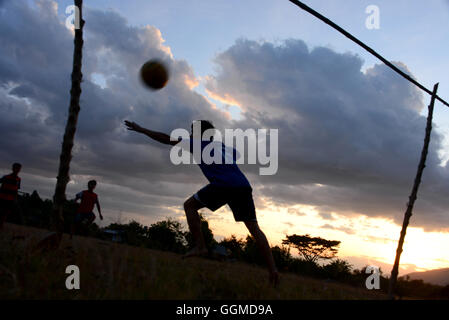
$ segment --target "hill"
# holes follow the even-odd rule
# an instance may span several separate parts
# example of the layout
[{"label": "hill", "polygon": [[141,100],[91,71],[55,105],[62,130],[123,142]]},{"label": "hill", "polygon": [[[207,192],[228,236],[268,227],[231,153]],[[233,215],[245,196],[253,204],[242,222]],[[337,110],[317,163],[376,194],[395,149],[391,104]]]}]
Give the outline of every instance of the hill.
[{"label": "hill", "polygon": [[423,272],[417,272],[411,273],[405,276],[405,277],[409,276],[411,280],[422,280],[427,283],[444,286],[449,285],[449,268],[445,268],[441,269],[436,269]]},{"label": "hill", "polygon": [[[337,283],[332,283],[291,274],[283,273],[280,288],[274,289],[268,285],[266,269],[238,262],[222,262],[198,258],[183,260],[179,254],[129,246],[91,238],[75,236],[72,241],[65,233],[59,250],[43,253],[33,252],[33,246],[49,232],[47,230],[7,224],[4,230],[0,232],[0,299],[173,299],[177,300],[190,299],[278,299],[286,300],[295,299],[387,299],[384,294]],[[80,271],[80,290],[66,290],[65,282],[68,276],[65,272],[67,265],[77,265]]]}]

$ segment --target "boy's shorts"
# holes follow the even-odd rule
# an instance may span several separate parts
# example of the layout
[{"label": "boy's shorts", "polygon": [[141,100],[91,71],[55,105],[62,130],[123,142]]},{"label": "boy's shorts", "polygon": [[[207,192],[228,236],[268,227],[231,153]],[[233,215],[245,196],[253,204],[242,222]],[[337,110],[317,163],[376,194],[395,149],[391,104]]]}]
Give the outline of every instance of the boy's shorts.
[{"label": "boy's shorts", "polygon": [[211,211],[215,211],[224,205],[228,204],[233,213],[235,221],[257,221],[255,208],[252,195],[252,187],[226,187],[209,184],[198,191],[193,197]]},{"label": "boy's shorts", "polygon": [[85,220],[90,220],[94,221],[95,219],[95,214],[93,212],[90,212],[86,213],[78,213],[75,215],[74,222],[77,223],[81,223]]}]

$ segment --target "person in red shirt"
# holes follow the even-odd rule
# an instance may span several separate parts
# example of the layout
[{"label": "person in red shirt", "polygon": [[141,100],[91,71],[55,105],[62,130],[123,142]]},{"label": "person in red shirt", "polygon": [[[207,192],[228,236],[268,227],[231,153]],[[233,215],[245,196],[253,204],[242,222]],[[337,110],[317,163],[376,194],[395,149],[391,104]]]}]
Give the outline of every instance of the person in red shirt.
[{"label": "person in red shirt", "polygon": [[81,200],[80,204],[77,210],[71,230],[71,237],[84,221],[86,221],[86,225],[90,225],[94,221],[96,217],[93,211],[95,204],[99,214],[100,219],[103,220],[103,215],[102,217],[100,205],[97,194],[93,192],[97,184],[96,180],[92,180],[88,182],[88,190],[81,191],[76,195],[75,202]]},{"label": "person in red shirt", "polygon": [[1,185],[0,190],[0,229],[2,229],[8,215],[12,212],[16,210],[17,206],[17,199],[18,191],[20,188],[21,180],[18,174],[20,172],[22,165],[19,163],[14,163],[12,166],[12,173],[8,175],[3,176],[0,180]]}]

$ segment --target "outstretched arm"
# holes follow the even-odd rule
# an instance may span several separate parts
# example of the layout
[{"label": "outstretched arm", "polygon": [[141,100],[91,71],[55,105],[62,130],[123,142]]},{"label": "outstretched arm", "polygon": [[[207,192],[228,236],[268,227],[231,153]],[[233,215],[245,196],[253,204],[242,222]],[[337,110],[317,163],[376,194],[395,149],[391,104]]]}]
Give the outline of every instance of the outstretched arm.
[{"label": "outstretched arm", "polygon": [[125,126],[126,124],[128,130],[135,131],[144,134],[153,139],[161,143],[170,145],[174,145],[178,143],[180,141],[172,141],[170,140],[170,136],[164,133],[154,131],[144,128],[140,126],[136,123],[125,120]]},{"label": "outstretched arm", "polygon": [[102,217],[100,205],[98,198],[97,198],[96,202],[97,210],[98,210],[100,219],[103,220],[103,215]]}]

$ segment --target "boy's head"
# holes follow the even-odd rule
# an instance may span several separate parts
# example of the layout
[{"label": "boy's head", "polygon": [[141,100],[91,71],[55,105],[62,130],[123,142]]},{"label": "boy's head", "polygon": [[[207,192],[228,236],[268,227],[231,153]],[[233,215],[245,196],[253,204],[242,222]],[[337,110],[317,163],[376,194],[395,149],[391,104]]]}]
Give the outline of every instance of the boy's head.
[{"label": "boy's head", "polygon": [[19,163],[14,163],[12,166],[12,170],[14,174],[18,174],[20,172],[22,165]]},{"label": "boy's head", "polygon": [[[211,122],[207,120],[196,120],[192,122],[191,129],[191,136],[199,139],[202,138],[205,131],[211,129],[215,129],[215,128]],[[198,136],[199,133],[202,135],[199,138]],[[201,128],[200,133],[199,130],[199,128]],[[197,131],[198,129],[198,132],[195,131]],[[212,136],[211,139],[212,141]]]},{"label": "boy's head", "polygon": [[93,191],[97,184],[96,180],[90,180],[88,183],[88,189],[91,191]]}]

